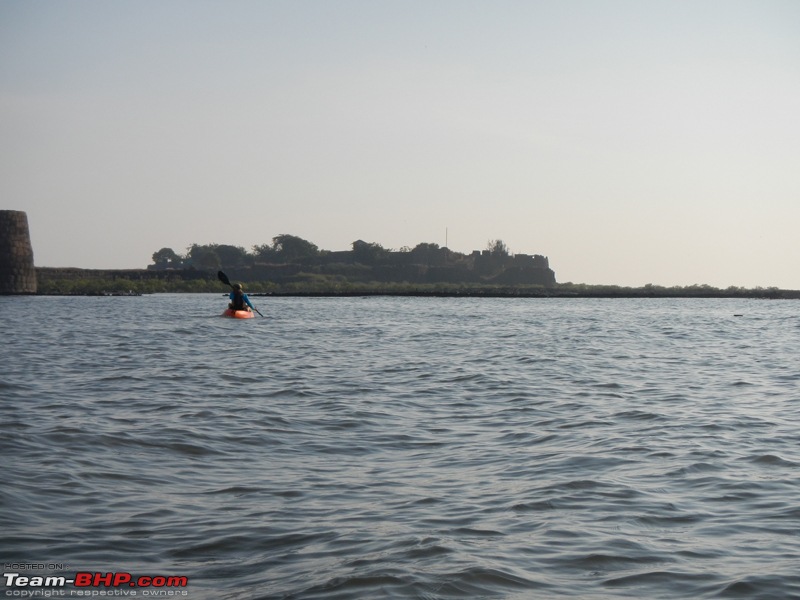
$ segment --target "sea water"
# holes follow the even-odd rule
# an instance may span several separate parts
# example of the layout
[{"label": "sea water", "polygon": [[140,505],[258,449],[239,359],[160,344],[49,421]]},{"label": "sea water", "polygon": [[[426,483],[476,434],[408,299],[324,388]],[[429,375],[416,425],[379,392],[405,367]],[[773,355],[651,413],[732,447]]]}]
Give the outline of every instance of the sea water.
[{"label": "sea water", "polygon": [[[669,299],[253,298],[264,317],[244,321],[218,317],[227,301],[221,294],[126,297],[0,297],[0,391],[3,465],[0,492],[0,552],[5,572],[24,576],[100,574],[97,588],[62,585],[61,591],[235,599],[466,598],[800,598],[800,303],[793,301]],[[107,573],[186,577],[187,587],[105,585]],[[51,591],[4,576],[4,596]]]}]

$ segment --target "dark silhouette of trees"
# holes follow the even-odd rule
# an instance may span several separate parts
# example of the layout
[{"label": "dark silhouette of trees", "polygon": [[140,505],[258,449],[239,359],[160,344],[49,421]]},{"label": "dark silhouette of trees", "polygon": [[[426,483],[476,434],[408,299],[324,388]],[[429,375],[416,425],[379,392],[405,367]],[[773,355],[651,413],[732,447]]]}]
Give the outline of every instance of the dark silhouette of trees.
[{"label": "dark silhouette of trees", "polygon": [[503,240],[490,240],[484,252],[474,251],[469,255],[453,252],[434,243],[421,243],[414,247],[395,251],[384,248],[381,244],[358,240],[352,243],[352,250],[348,252],[320,251],[316,245],[298,236],[283,234],[273,238],[271,243],[253,247],[250,253],[242,247],[224,244],[192,245],[184,256],[177,255],[171,248],[163,248],[152,255],[154,264],[147,268],[153,270],[165,270],[170,268],[209,271],[229,268],[239,279],[258,278],[253,280],[296,282],[305,281],[309,278],[342,286],[354,281],[408,282],[489,283],[508,285],[532,284],[549,286],[555,284],[555,275],[549,267],[546,257],[522,255],[512,256]]},{"label": "dark silhouette of trees", "polygon": [[243,266],[251,263],[252,259],[243,247],[228,245],[218,245],[214,244],[213,247],[222,265],[234,267],[239,266]]},{"label": "dark silhouette of trees", "polygon": [[183,266],[184,259],[180,256],[171,248],[163,248],[153,254],[152,258],[155,268],[158,269],[179,268]]},{"label": "dark silhouette of trees", "polygon": [[263,244],[261,245],[256,245],[252,247],[253,255],[256,261],[264,263],[277,262],[277,254],[272,244]]},{"label": "dark silhouette of trees", "polygon": [[275,250],[284,260],[289,261],[301,260],[315,257],[319,255],[319,250],[316,245],[300,237],[286,234],[282,234],[273,238],[273,245]]},{"label": "dark silhouette of trees", "polygon": [[287,263],[300,261],[317,257],[320,253],[318,247],[314,244],[304,239],[297,236],[287,234],[283,234],[273,238],[271,245],[254,246],[253,249],[257,259],[267,262],[282,262]]},{"label": "dark silhouette of trees", "polygon": [[188,250],[185,261],[185,263],[197,269],[217,269],[223,266],[228,267],[241,267],[252,264],[252,258],[243,247],[221,244],[215,244],[205,245],[193,244]]},{"label": "dark silhouette of trees", "polygon": [[487,245],[487,249],[494,257],[503,258],[510,256],[510,252],[507,246],[502,240],[498,239],[499,240],[490,240]]},{"label": "dark silhouette of trees", "polygon": [[449,252],[446,248],[441,248],[437,243],[420,243],[411,250],[410,254],[414,263],[424,265],[440,265],[445,263]]},{"label": "dark silhouette of trees", "polygon": [[187,258],[186,262],[191,266],[198,269],[214,270],[220,268],[222,264],[214,246],[193,244],[189,249],[187,253]]},{"label": "dark silhouette of trees", "polygon": [[186,254],[186,262],[191,266],[197,269],[219,269],[222,265],[222,261],[217,253],[215,245],[208,245],[192,244]]},{"label": "dark silhouette of trees", "polygon": [[373,265],[388,257],[389,253],[383,246],[377,243],[368,243],[361,240],[358,240],[352,243],[352,248],[355,261],[364,264]]}]

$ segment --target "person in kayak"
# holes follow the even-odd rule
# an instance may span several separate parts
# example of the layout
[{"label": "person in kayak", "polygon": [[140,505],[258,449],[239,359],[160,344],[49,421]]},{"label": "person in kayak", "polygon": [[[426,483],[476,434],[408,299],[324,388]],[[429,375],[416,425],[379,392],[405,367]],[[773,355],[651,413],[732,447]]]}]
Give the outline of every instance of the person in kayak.
[{"label": "person in kayak", "polygon": [[255,308],[248,297],[244,292],[241,284],[237,283],[232,286],[233,288],[229,295],[231,301],[229,304],[229,308],[236,311],[239,310],[247,310],[246,306],[255,311]]}]

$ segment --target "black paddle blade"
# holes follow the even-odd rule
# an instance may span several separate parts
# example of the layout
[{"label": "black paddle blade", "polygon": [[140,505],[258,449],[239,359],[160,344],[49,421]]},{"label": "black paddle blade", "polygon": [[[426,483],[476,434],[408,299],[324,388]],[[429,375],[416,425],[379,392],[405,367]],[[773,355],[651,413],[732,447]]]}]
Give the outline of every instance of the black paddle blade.
[{"label": "black paddle blade", "polygon": [[218,271],[218,277],[220,281],[227,285],[231,286],[233,284],[231,284],[229,279],[224,272],[220,271]]}]

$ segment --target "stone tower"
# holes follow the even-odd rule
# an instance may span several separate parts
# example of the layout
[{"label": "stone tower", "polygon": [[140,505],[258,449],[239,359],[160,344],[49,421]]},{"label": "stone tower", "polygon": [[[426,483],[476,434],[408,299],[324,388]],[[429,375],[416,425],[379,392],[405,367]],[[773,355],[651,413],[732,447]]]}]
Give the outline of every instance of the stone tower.
[{"label": "stone tower", "polygon": [[37,282],[26,212],[7,210],[0,210],[0,294],[34,294],[37,290]]}]

